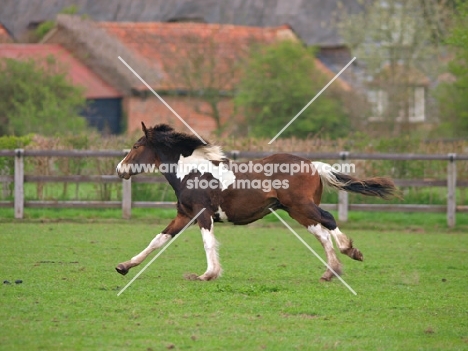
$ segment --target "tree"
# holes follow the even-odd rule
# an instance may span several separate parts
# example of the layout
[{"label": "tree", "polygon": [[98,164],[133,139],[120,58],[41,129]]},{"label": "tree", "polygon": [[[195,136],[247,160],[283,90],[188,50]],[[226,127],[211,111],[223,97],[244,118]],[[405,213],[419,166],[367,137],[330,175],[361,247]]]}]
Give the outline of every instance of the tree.
[{"label": "tree", "polygon": [[451,136],[461,136],[466,137],[468,133],[468,49],[468,3],[460,1],[457,4],[457,13],[454,26],[446,42],[450,45],[454,52],[454,59],[449,63],[448,68],[449,73],[456,79],[452,82],[447,82],[440,85],[436,93],[439,103],[443,132]]},{"label": "tree", "polygon": [[372,116],[390,126],[396,134],[412,126],[411,121],[424,121],[427,113],[427,88],[439,73],[440,67],[439,57],[443,49],[441,43],[447,31],[447,27],[450,20],[451,8],[448,0],[380,0],[368,2],[364,12],[348,16],[342,21],[340,31],[343,38],[366,72],[362,83],[368,91],[370,101],[373,106]]},{"label": "tree", "polygon": [[[272,137],[278,132],[325,86],[328,80],[315,66],[315,58],[311,49],[304,47],[301,43],[292,41],[282,41],[271,45],[258,47],[254,50],[242,76],[238,93],[235,99],[236,105],[245,115],[245,120],[249,133],[255,136],[266,137]],[[303,138],[321,132],[332,137],[344,136],[349,130],[350,124],[335,88],[331,86],[316,100],[281,134],[285,137],[292,136]]]},{"label": "tree", "polygon": [[203,37],[198,34],[186,33],[179,39],[181,43],[174,52],[167,52],[163,54],[163,65],[168,78],[166,84],[171,92],[182,92],[190,97],[192,106],[195,112],[212,118],[216,126],[215,132],[219,136],[229,125],[223,122],[230,120],[232,116],[228,116],[222,113],[222,105],[232,98],[234,89],[241,71],[242,63],[247,54],[243,39],[235,38],[223,38],[221,33],[213,31],[209,37]]},{"label": "tree", "polygon": [[17,135],[24,135],[31,133],[46,135],[52,135],[56,133],[70,132],[75,133],[86,129],[86,120],[78,114],[85,107],[86,101],[82,89],[76,87],[69,83],[62,69],[57,66],[54,58],[50,57],[42,61],[23,61],[11,59],[0,59],[0,135],[10,134]]}]

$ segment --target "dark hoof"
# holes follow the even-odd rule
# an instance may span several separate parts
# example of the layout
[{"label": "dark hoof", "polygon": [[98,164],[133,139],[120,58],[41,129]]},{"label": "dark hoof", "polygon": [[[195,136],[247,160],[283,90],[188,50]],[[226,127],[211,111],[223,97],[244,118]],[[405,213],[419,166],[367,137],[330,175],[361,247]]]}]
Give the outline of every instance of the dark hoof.
[{"label": "dark hoof", "polygon": [[353,254],[352,258],[355,260],[362,261],[364,260],[363,255],[359,250],[355,248]]},{"label": "dark hoof", "polygon": [[354,248],[349,248],[351,249],[347,249],[345,253],[350,257],[355,260],[362,261],[363,261],[363,254],[358,250],[360,249]]},{"label": "dark hoof", "polygon": [[330,271],[328,271],[324,273],[320,279],[321,282],[327,282],[331,281],[334,276],[335,278],[335,275]]},{"label": "dark hoof", "polygon": [[116,268],[115,267],[116,271],[122,275],[126,275],[128,273],[128,269],[122,264],[119,264]]},{"label": "dark hoof", "polygon": [[193,273],[186,273],[185,275],[184,273],[184,278],[187,280],[193,281],[197,281],[201,280],[197,274]]},{"label": "dark hoof", "polygon": [[330,277],[321,277],[319,281],[322,282],[327,282],[331,281],[332,278]]}]

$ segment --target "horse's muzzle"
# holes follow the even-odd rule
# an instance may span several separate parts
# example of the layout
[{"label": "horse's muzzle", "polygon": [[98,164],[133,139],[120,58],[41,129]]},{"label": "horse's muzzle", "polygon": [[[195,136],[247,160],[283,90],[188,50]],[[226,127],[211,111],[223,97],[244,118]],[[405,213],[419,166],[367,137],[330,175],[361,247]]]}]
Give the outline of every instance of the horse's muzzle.
[{"label": "horse's muzzle", "polygon": [[120,178],[127,180],[130,178],[130,174],[126,173],[117,173]]},{"label": "horse's muzzle", "polygon": [[125,172],[121,172],[119,171],[119,167],[117,167],[116,170],[117,175],[121,178],[124,179],[128,180],[129,179],[131,175],[129,173]]}]

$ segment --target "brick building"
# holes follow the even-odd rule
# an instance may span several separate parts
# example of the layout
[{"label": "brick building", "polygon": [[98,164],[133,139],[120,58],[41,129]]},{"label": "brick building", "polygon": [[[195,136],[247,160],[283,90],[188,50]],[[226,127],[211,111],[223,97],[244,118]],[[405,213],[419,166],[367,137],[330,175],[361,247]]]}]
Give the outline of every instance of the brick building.
[{"label": "brick building", "polygon": [[[105,81],[98,75],[77,59],[68,51],[60,45],[54,44],[0,44],[0,59],[31,60],[35,61],[40,65],[54,65],[58,70],[66,72],[69,82],[79,87],[83,88],[85,97],[87,101],[87,107],[82,113],[90,125],[105,133],[117,133],[121,132],[121,117],[122,93],[113,87]],[[54,60],[49,59],[51,56]]]},{"label": "brick building", "polygon": [[[141,120],[151,126],[157,123],[169,123],[178,128],[183,128],[182,124],[166,106],[125,66],[120,57],[141,76],[144,81],[156,92],[185,120],[195,129],[201,133],[209,134],[229,122],[229,130],[235,130],[236,120],[243,117],[234,115],[232,92],[241,74],[239,63],[245,58],[252,45],[273,43],[278,40],[299,40],[289,26],[271,27],[254,27],[186,22],[165,23],[159,22],[136,23],[132,22],[96,22],[69,15],[57,15],[57,26],[44,38],[43,43],[59,43],[69,50],[112,86],[124,94],[123,107],[125,122],[128,131],[132,132],[140,128]],[[317,67],[332,78],[333,73],[317,60]],[[339,81],[344,89],[350,88],[345,82]]]}]

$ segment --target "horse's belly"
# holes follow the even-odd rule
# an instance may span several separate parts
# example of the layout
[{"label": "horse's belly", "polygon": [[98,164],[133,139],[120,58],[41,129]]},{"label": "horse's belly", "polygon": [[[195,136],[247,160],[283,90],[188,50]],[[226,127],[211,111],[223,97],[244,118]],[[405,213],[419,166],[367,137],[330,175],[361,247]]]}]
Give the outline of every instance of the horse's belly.
[{"label": "horse's belly", "polygon": [[263,197],[259,194],[255,194],[255,192],[247,192],[241,197],[237,196],[229,197],[224,197],[222,204],[215,213],[215,220],[224,221],[228,221],[240,225],[247,224],[258,220],[271,213],[269,208],[275,209],[278,208],[279,203],[276,198],[271,198]]}]

